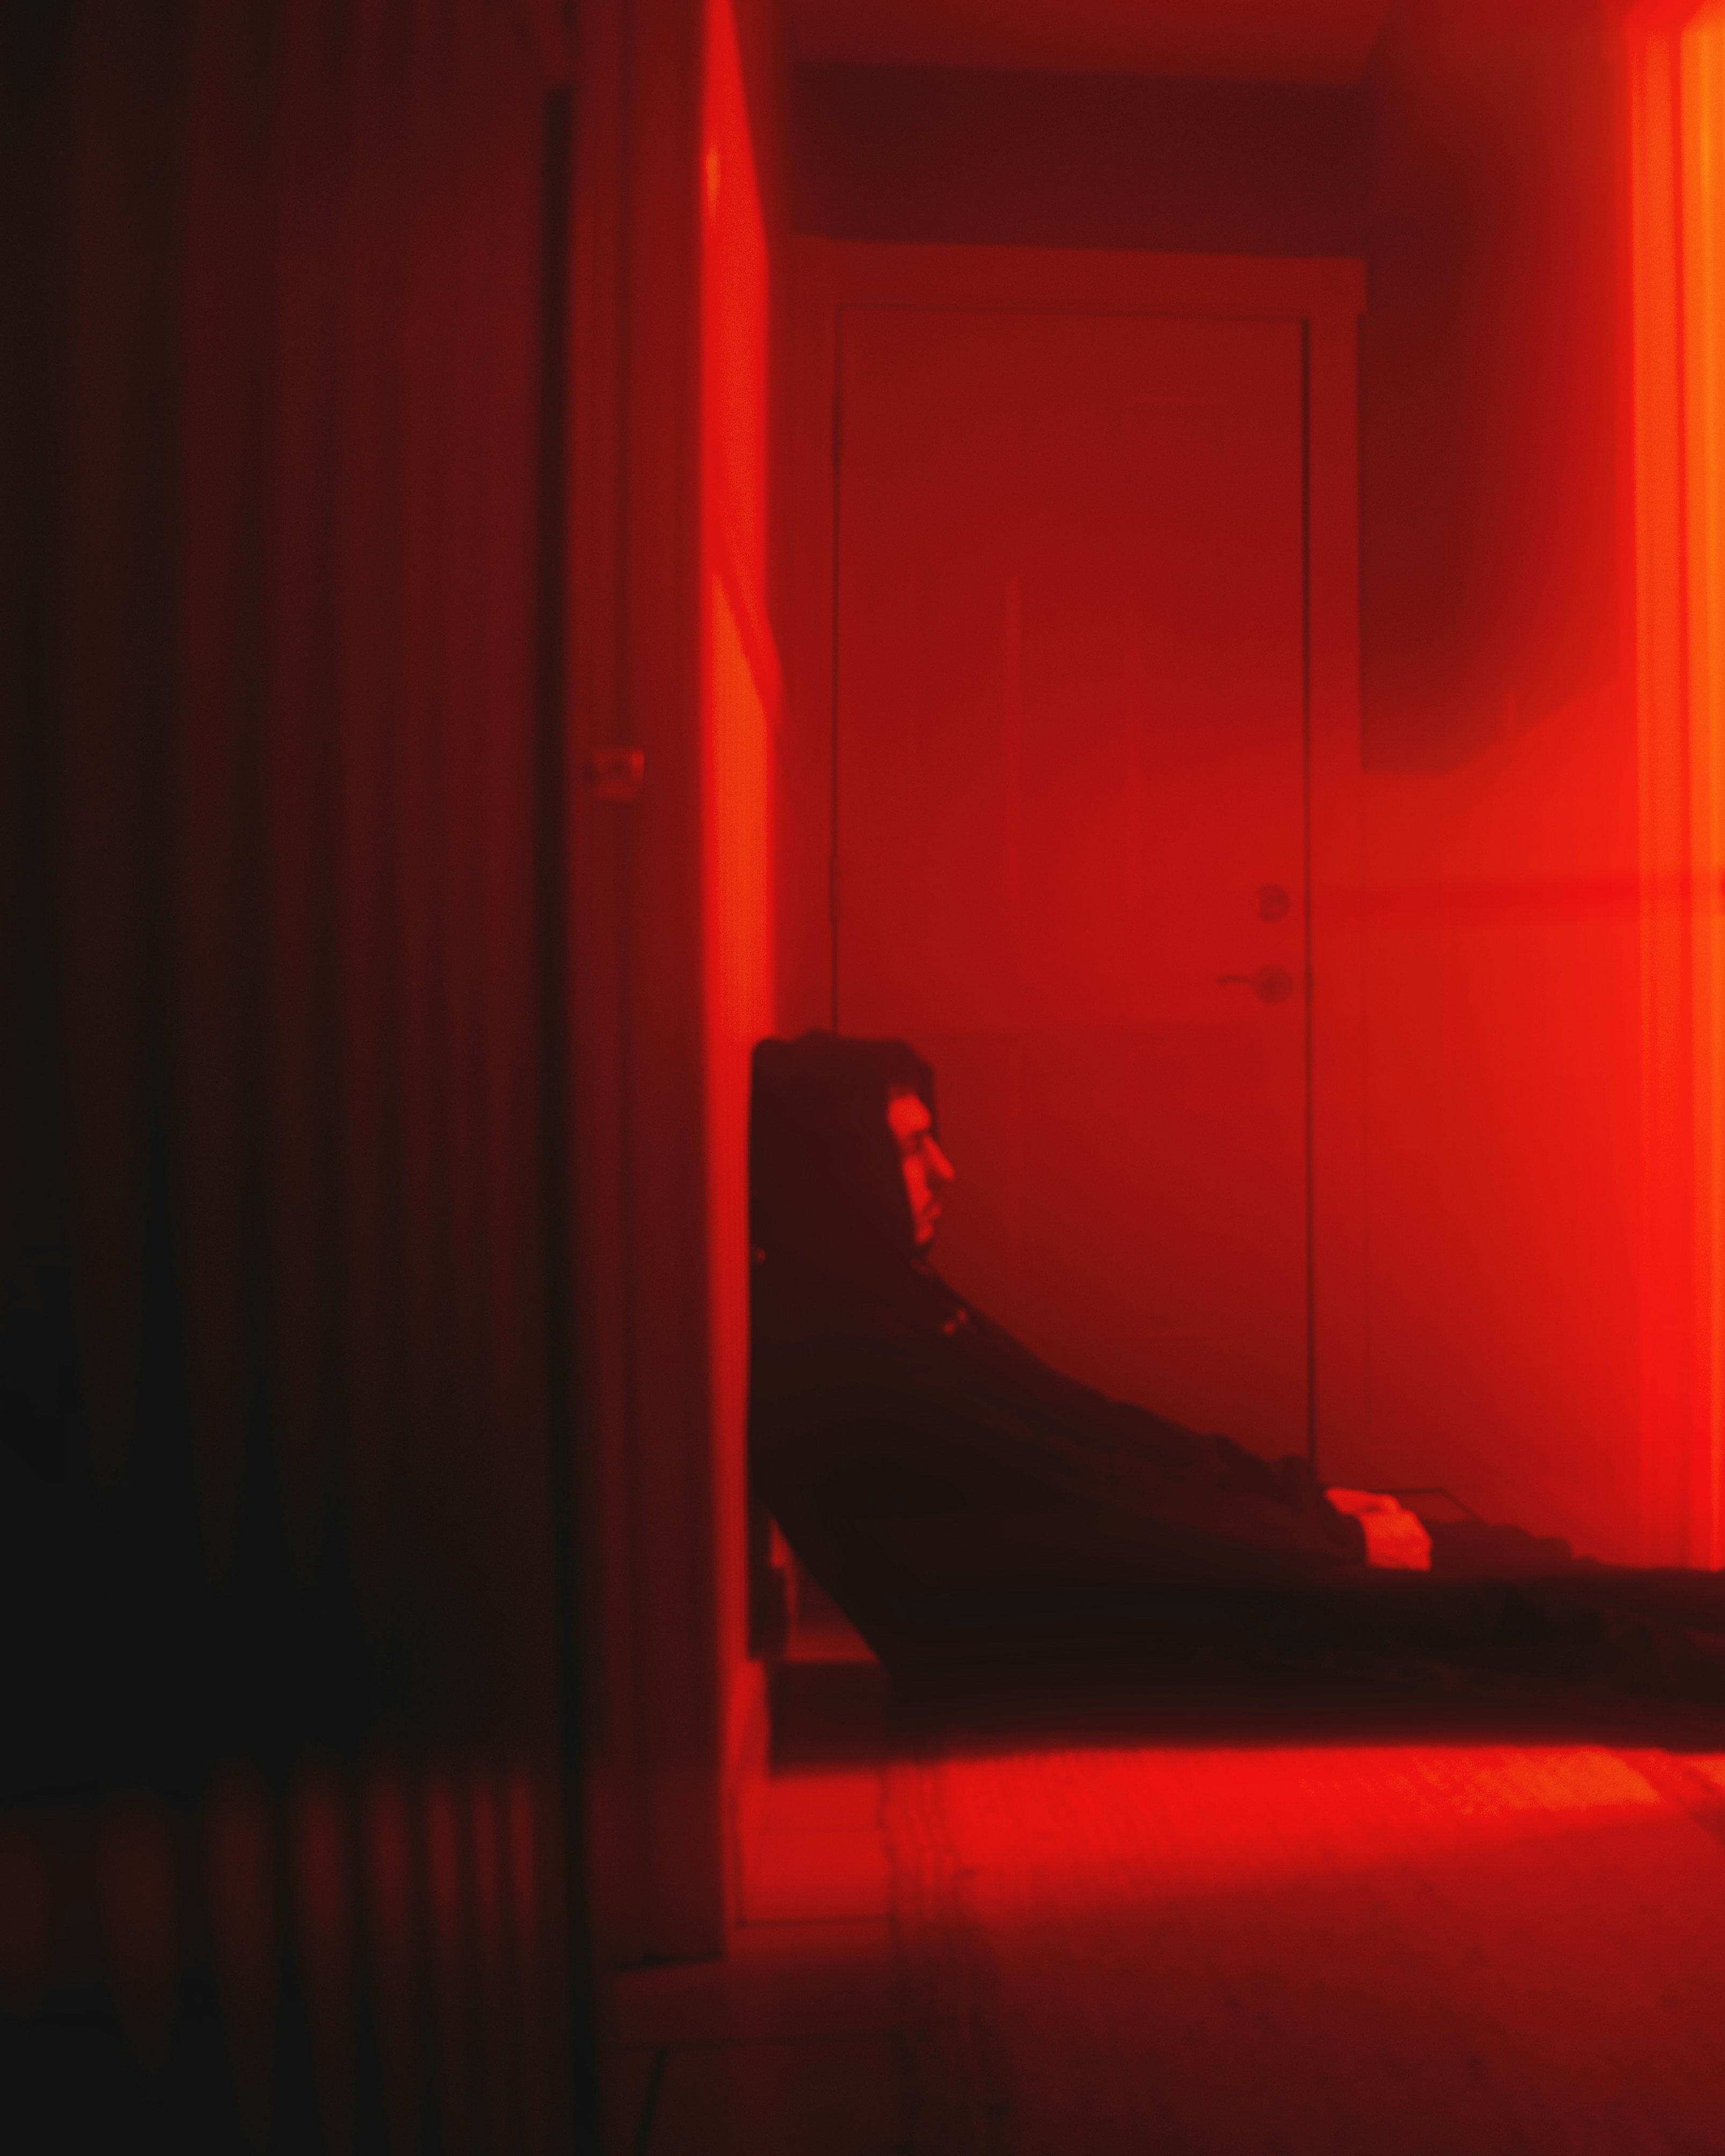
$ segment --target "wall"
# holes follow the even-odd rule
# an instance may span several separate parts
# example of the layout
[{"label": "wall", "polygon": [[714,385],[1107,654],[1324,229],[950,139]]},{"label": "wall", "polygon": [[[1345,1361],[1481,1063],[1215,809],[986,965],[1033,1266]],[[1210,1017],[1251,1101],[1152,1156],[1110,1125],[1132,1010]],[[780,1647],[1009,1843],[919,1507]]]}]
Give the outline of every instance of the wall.
[{"label": "wall", "polygon": [[796,229],[838,239],[1281,254],[1362,254],[1365,104],[1358,91],[1337,88],[803,64],[794,78],[792,211]]},{"label": "wall", "polygon": [[788,0],[734,0],[732,10],[767,260],[766,438],[766,557],[765,613],[781,649],[788,620],[792,562],[788,526],[792,474],[787,428],[780,422],[789,401],[793,280],[788,263],[792,237],[793,85],[794,66]]},{"label": "wall", "polygon": [[1651,1547],[1700,1565],[1717,1566],[1725,1548],[1725,1091],[1719,1081],[1725,1037],[1725,931],[1718,903],[1725,834],[1725,462],[1718,389],[1725,378],[1725,309],[1719,304],[1725,249],[1725,176],[1716,151],[1725,134],[1725,16],[1717,6],[1695,9],[1624,5],[1630,153],[1633,281],[1635,582],[1645,905],[1643,947],[1643,1489]]},{"label": "wall", "polygon": [[780,23],[769,0],[733,13],[701,0],[598,0],[584,13],[580,83],[572,725],[578,767],[610,747],[639,752],[643,782],[627,799],[583,787],[575,808],[578,1168],[587,1408],[594,1439],[593,1540],[604,1619],[597,1669],[594,1845],[608,1950],[620,1964],[721,1953],[735,1905],[738,1813],[765,1742],[759,1671],[747,1658],[743,1438],[747,1358],[746,1050],[771,1022],[770,870],[777,661],[771,623],[771,472],[768,446]]},{"label": "wall", "polygon": [[706,602],[706,921],[709,1266],[712,1307],[717,1631],[730,1830],[738,1872],[762,1799],[768,1731],[762,1668],[750,1656],[747,1445],[750,1272],[747,1160],[752,1048],[775,1024],[773,840],[782,696],[778,654],[768,607],[768,382],[772,326],[771,265],[740,43],[728,0],[708,0],[705,22],[703,310],[703,579]]},{"label": "wall", "polygon": [[613,747],[639,755],[644,782],[619,799],[589,784],[574,808],[576,1106],[585,1408],[593,1442],[593,1538],[603,1612],[595,1686],[594,1872],[608,1953],[620,1963],[718,1951],[726,1925],[722,1702],[717,1666],[711,1305],[708,1261],[706,695],[701,495],[702,12],[698,0],[597,1],[583,15],[579,108],[572,731],[578,770]]},{"label": "wall", "polygon": [[1598,9],[1579,0],[1524,0],[1514,8],[1406,3],[1394,11],[1369,75],[1372,192],[1369,305],[1363,331],[1362,429],[1368,1048],[1369,1435],[1362,1456],[1328,1463],[1349,1479],[1446,1486],[1482,1510],[1568,1533],[1599,1554],[1626,1557],[1637,1548],[1637,1209],[1640,1009],[1635,717],[1621,655],[1620,153],[1614,75]]},{"label": "wall", "polygon": [[562,584],[569,56],[512,9],[90,4],[9,15],[0,61],[9,220],[0,496],[0,2074],[11,2145],[565,2148],[594,2133],[583,1880],[568,1285]]},{"label": "wall", "polygon": [[1453,773],[1373,776],[1365,792],[1367,881],[1368,1437],[1361,1456],[1327,1458],[1328,1472],[1386,1486],[1443,1486],[1486,1515],[1564,1532],[1592,1553],[1625,1559],[1636,1553],[1638,1532],[1639,921],[1636,903],[1635,744],[1615,685],[1495,745]]}]

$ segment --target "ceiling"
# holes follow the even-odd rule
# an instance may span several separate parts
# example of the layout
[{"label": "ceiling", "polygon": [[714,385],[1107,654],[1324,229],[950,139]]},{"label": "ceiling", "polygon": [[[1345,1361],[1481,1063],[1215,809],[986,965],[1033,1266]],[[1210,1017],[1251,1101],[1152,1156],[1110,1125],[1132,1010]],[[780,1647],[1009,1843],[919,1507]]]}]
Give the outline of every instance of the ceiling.
[{"label": "ceiling", "polygon": [[799,55],[804,60],[875,64],[1142,74],[1183,78],[1343,84],[1359,80],[1390,0],[788,0]]}]

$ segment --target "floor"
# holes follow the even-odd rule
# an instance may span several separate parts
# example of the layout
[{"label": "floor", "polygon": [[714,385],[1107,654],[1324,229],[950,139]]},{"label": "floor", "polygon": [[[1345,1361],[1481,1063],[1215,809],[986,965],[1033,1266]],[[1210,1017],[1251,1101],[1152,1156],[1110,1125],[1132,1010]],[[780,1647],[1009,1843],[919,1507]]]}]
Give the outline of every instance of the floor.
[{"label": "floor", "polygon": [[1172,1730],[915,1737],[887,1721],[878,1670],[829,1637],[780,1670],[769,1800],[733,1952],[725,1963],[639,1973],[623,1979],[614,2156],[1138,2156],[1395,2151],[1395,2155],[1712,2156],[1725,2145],[1725,2047],[1717,2037],[1725,1984],[1725,1736],[1690,1717],[1682,1743],[1649,1742],[1647,1732],[1502,1729]]},{"label": "floor", "polygon": [[886,1688],[877,1666],[834,1612],[804,1622],[773,1686],[773,1765],[758,1842],[747,1868],[744,1909],[726,1961],[634,1972],[620,1979],[612,2145],[606,2156],[885,2156],[909,2148],[902,1983],[884,1821]]}]

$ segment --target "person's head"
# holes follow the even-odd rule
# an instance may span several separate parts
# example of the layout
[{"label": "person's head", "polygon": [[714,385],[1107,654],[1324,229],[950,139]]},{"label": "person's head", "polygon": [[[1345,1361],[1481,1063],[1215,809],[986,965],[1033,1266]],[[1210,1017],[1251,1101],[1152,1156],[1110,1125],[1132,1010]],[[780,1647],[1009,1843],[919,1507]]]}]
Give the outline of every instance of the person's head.
[{"label": "person's head", "polygon": [[954,1170],[935,1137],[932,1116],[927,1105],[916,1091],[901,1086],[890,1092],[887,1110],[887,1122],[897,1144],[917,1250],[926,1250],[932,1240],[942,1210],[941,1194],[954,1178]]},{"label": "person's head", "polygon": [[912,1265],[932,1236],[939,1196],[952,1173],[940,1147],[932,1070],[906,1043],[856,1039],[814,1030],[792,1040],[763,1040],[754,1050],[750,1137],[751,1234],[755,1248],[776,1264],[854,1280],[884,1281]]}]

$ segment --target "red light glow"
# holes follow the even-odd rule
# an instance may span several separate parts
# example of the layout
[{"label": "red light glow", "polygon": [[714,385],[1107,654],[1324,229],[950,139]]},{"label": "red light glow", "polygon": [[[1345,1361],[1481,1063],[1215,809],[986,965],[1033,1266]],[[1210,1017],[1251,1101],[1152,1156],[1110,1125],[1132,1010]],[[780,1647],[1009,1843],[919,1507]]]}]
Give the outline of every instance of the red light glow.
[{"label": "red light glow", "polygon": [[[1179,1849],[1179,1865],[1168,1871],[1168,1895],[1183,1902],[1295,1884],[1322,1874],[1429,1863],[1447,1852],[1471,1856],[1543,1837],[1661,1815],[1665,1800],[1620,1758],[1600,1749],[1347,1746],[1286,1748],[1029,1752],[1010,1759],[955,1759],[942,1770],[943,1802],[968,1856],[999,1869],[998,1894],[1045,1913],[1106,1905],[1112,1864],[1132,1820],[1142,1822],[1141,1855],[1159,1866],[1158,1843]],[[1040,1860],[1027,1852],[1025,1823],[1070,1810],[1098,1814],[1117,1823],[1109,1836],[1066,1841]]]},{"label": "red light glow", "polygon": [[[744,1522],[748,1273],[747,1151],[749,1050],[773,1024],[773,756],[779,690],[778,666],[765,609],[768,264],[742,66],[728,0],[710,0],[706,8],[703,175],[702,355],[705,823],[708,1167],[720,1663],[731,1688],[747,1675]],[[724,1710],[734,1718],[741,1693]]]},{"label": "red light glow", "polygon": [[[1725,1560],[1725,930],[1717,899],[1725,862],[1725,8],[1715,0],[1697,10],[1645,5],[1629,18],[1634,269],[1635,543],[1642,872],[1644,1193],[1643,1383],[1644,1501],[1652,1549],[1679,1548],[1689,1561],[1714,1567]],[[1669,888],[1689,896],[1675,911],[1652,901]]]}]

